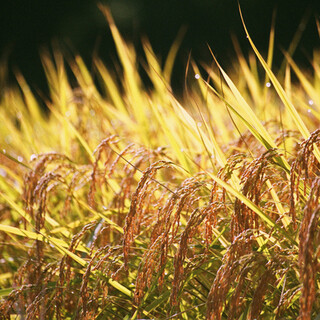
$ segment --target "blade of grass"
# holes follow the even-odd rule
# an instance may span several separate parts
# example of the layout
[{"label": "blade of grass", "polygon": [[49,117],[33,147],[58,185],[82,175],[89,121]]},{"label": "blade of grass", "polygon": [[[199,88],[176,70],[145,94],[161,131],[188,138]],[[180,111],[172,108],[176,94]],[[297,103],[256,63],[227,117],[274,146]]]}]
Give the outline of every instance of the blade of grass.
[{"label": "blade of grass", "polygon": [[[0,224],[0,231],[28,238],[29,239],[47,242],[45,237],[41,234],[21,229],[7,225]],[[66,248],[70,247],[69,246],[65,241],[59,238],[49,237],[48,235],[49,243],[50,241],[54,242],[60,246]],[[80,245],[75,249],[78,251],[86,253],[88,252],[88,249],[81,245]]]},{"label": "blade of grass", "polygon": [[7,150],[0,149],[0,153],[7,158],[14,162],[20,166],[22,166],[30,170],[32,170],[32,168],[28,166],[28,165],[21,161],[20,161],[14,157],[10,156],[6,151]]},{"label": "blade of grass", "polygon": [[238,103],[239,111],[243,119],[245,119],[247,123],[250,123],[250,126],[254,128],[259,134],[263,140],[265,145],[267,149],[276,148],[276,146],[273,140],[270,135],[255,114],[249,105],[245,100],[239,91],[236,87],[233,82],[222,68],[213,54],[210,48],[209,48],[212,55],[216,63],[219,68],[221,73],[235,97]]},{"label": "blade of grass", "polygon": [[158,107],[151,104],[155,117],[159,123],[162,131],[163,131],[169,142],[174,151],[174,153],[182,167],[189,172],[192,172],[191,164],[190,163],[183,153],[181,149],[182,149],[182,144],[180,140],[180,138],[177,134],[175,130],[174,131],[169,128],[168,123],[164,118],[160,111]]},{"label": "blade of grass", "polygon": [[64,124],[67,124],[79,141],[87,153],[92,162],[96,161],[93,155],[93,151],[90,147],[86,141],[79,132],[74,126],[67,118],[63,116],[52,106],[48,105],[50,110],[55,117]]},{"label": "blade of grass", "polygon": [[298,244],[291,236],[290,234],[279,226],[255,204],[250,200],[238,191],[233,188],[228,184],[216,176],[207,171],[205,172],[222,187],[228,192],[237,198],[241,201],[249,208],[259,216],[269,227],[277,230],[287,238],[293,245],[297,246]]},{"label": "blade of grass", "polygon": [[95,58],[94,62],[95,66],[97,69],[100,75],[103,80],[103,82],[108,93],[109,94],[114,105],[120,112],[121,113],[125,115],[128,115],[128,110],[127,110],[120,92],[113,78],[110,74],[106,67],[104,65],[101,60]]},{"label": "blade of grass", "polygon": [[288,62],[297,76],[300,81],[300,83],[305,90],[306,92],[313,101],[318,105],[320,105],[320,97],[319,93],[307,78],[290,56],[287,52],[283,52]]},{"label": "blade of grass", "polygon": [[[288,111],[297,127],[304,139],[309,139],[310,133],[293,104],[289,99],[286,94],[284,90],[274,74],[268,65],[263,58],[254,44],[249,34],[244,21],[241,10],[240,5],[239,6],[239,10],[243,26],[248,39],[250,44],[259,60],[271,81],[286,109]],[[320,154],[319,149],[315,147],[313,152],[319,163],[320,161]]]},{"label": "blade of grass", "polygon": [[[54,107],[58,109],[61,114],[66,115],[67,111],[67,107],[68,95],[71,91],[66,72],[63,57],[61,53],[56,49],[54,51],[54,63],[52,60],[49,53],[46,51],[44,51],[41,57],[42,59],[42,63],[46,76],[48,80],[51,97]],[[66,119],[61,122],[63,129],[60,136],[61,143],[65,154],[70,155],[71,151],[71,139],[72,137]]]},{"label": "blade of grass", "polygon": [[163,73],[164,78],[168,84],[169,83],[170,83],[174,62],[183,39],[186,32],[186,28],[182,27],[179,31],[177,36],[170,49],[165,62]]},{"label": "blade of grass", "polygon": [[19,288],[14,287],[16,288],[8,288],[0,289],[0,297],[5,297],[10,295],[10,294],[13,290],[17,290]]},{"label": "blade of grass", "polygon": [[138,128],[140,131],[141,137],[145,145],[148,145],[149,136],[148,125],[148,120],[146,116],[144,105],[145,102],[142,96],[142,92],[140,84],[140,79],[137,72],[137,66],[135,60],[135,56],[133,51],[130,51],[128,47],[123,40],[118,30],[110,13],[108,8],[107,8],[100,3],[99,8],[106,18],[114,40],[118,54],[120,60],[124,70],[124,80],[126,85],[126,89],[132,106],[131,111],[139,125]]}]

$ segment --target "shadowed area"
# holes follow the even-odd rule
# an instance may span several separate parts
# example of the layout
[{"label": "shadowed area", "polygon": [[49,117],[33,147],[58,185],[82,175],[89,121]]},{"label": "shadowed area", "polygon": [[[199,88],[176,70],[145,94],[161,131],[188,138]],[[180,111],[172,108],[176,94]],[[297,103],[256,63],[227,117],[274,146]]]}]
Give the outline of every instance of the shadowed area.
[{"label": "shadowed area", "polygon": [[[233,0],[220,1],[196,0],[181,1],[177,0],[166,1],[128,0],[104,0],[103,3],[109,6],[119,29],[126,39],[134,42],[138,55],[142,53],[141,36],[146,35],[150,40],[156,54],[164,58],[181,28],[185,28],[185,32],[174,70],[173,79],[176,88],[181,90],[188,55],[191,51],[196,61],[212,62],[207,46],[208,43],[221,62],[229,63],[234,56],[231,34],[235,35],[246,53],[248,46],[240,19],[237,2]],[[19,1],[6,1],[2,6],[0,24],[0,49],[3,58],[8,57],[11,81],[13,67],[18,67],[32,86],[47,91],[38,51],[43,47],[51,48],[52,40],[66,44],[67,49],[79,53],[87,63],[91,62],[93,53],[99,55],[109,66],[116,57],[113,41],[102,14],[97,7],[98,1],[88,1],[80,0],[76,3],[65,1]],[[249,31],[261,53],[266,53],[273,11],[277,7],[275,49],[281,48],[287,49],[298,29],[302,32],[301,43],[295,57],[297,61],[306,61],[306,52],[311,53],[313,47],[320,43],[315,23],[315,17],[319,12],[319,3],[315,1],[265,1],[240,1]],[[280,50],[275,50],[275,63],[280,64],[283,58]],[[304,16],[306,22],[299,26]]]}]

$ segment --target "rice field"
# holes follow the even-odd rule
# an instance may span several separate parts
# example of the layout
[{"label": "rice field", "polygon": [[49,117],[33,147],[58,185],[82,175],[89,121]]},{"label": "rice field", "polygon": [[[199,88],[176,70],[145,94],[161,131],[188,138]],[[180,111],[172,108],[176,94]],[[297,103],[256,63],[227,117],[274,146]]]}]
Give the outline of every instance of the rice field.
[{"label": "rice field", "polygon": [[[89,70],[79,55],[68,61],[60,50],[43,52],[42,59],[50,94],[45,96],[33,91],[20,73],[16,75],[16,85],[5,87],[0,97],[0,318],[7,319],[240,319],[318,319],[320,315],[320,231],[319,227],[320,205],[320,128],[320,51],[314,50],[309,69],[301,69],[287,51],[282,69],[274,71],[273,62],[275,28],[271,27],[268,54],[263,57],[245,29],[252,53],[246,58],[237,45],[235,62],[226,71],[212,53],[212,65],[190,61],[186,67],[184,96],[178,98],[170,87],[171,75],[179,43],[174,44],[162,64],[146,39],[142,43],[145,54],[143,66],[152,85],[146,88],[140,76],[141,65],[132,45],[123,41],[108,9],[101,7],[110,28],[118,54],[119,64],[112,71],[98,58],[93,59],[94,71]],[[4,82],[5,65],[0,74]]]}]

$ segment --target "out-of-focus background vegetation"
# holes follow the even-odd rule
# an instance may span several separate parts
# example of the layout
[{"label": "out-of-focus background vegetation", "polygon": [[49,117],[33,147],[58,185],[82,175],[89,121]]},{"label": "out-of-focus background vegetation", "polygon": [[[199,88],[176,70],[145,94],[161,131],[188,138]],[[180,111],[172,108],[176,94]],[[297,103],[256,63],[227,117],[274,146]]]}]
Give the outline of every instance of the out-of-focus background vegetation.
[{"label": "out-of-focus background vegetation", "polygon": [[[221,63],[232,61],[233,49],[231,34],[236,35],[245,52],[248,47],[240,19],[237,1],[231,0],[110,0],[91,1],[81,0],[76,1],[22,0],[4,1],[0,13],[0,51],[2,60],[9,61],[9,70],[19,69],[33,87],[45,92],[46,86],[39,56],[41,47],[50,48],[53,40],[62,43],[82,56],[86,62],[90,63],[93,54],[97,54],[108,65],[116,55],[111,36],[104,18],[97,6],[97,2],[102,2],[110,7],[113,16],[120,31],[126,38],[134,43],[139,54],[142,50],[139,46],[142,35],[147,35],[155,52],[161,57],[165,57],[180,29],[184,27],[186,31],[178,57],[173,75],[173,84],[178,89],[183,83],[183,76],[189,51],[196,61],[210,61],[210,55],[207,46],[208,42]],[[276,48],[287,49],[297,30],[303,31],[298,50],[295,54],[295,61],[303,63],[308,60],[313,48],[319,44],[319,38],[315,21],[319,13],[320,1],[302,0],[262,1],[252,0],[240,1],[240,2],[249,31],[258,48],[262,53],[267,50],[270,27],[273,12],[276,7]],[[280,64],[282,57],[281,50],[276,50],[275,63]],[[15,79],[11,71],[10,78]]]}]

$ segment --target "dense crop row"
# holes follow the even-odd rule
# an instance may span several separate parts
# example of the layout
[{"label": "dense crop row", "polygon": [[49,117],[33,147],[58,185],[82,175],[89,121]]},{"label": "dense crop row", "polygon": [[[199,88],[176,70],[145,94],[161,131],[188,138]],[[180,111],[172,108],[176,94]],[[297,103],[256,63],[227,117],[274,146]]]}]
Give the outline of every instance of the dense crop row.
[{"label": "dense crop row", "polygon": [[[274,35],[271,29],[268,58],[264,60],[248,35],[254,53],[246,60],[237,46],[238,60],[227,74],[218,63],[214,67],[202,66],[201,71],[193,61],[187,67],[184,98],[176,98],[170,87],[171,72],[177,46],[173,46],[164,65],[160,64],[148,42],[144,41],[146,71],[152,84],[152,88],[145,88],[139,75],[139,66],[133,48],[123,41],[108,11],[101,7],[106,16],[118,51],[119,63],[116,75],[97,58],[93,61],[94,71],[90,73],[78,55],[68,64],[75,80],[69,80],[62,54],[56,49],[52,56],[45,52],[42,57],[51,97],[39,99],[30,89],[21,74],[17,74],[17,87],[6,87],[0,98],[0,225],[0,315],[5,319],[68,319],[299,319],[314,319],[320,314],[319,291],[320,246],[319,214],[320,181],[319,177],[320,145],[320,53],[315,50],[309,72],[300,70],[288,54],[284,66],[276,75],[271,71]],[[50,112],[42,111],[44,103]]]}]

